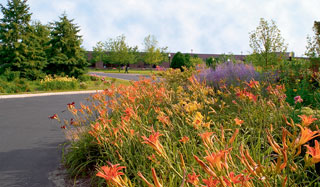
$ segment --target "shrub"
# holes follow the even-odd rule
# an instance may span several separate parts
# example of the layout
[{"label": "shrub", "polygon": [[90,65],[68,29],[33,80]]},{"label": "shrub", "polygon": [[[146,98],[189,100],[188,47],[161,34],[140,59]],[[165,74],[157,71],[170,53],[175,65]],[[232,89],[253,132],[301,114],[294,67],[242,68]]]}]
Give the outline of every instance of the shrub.
[{"label": "shrub", "polygon": [[18,80],[20,77],[20,72],[16,71],[11,71],[9,67],[8,69],[6,69],[3,75],[4,80],[6,80],[10,82],[16,80]]},{"label": "shrub", "polygon": [[291,105],[295,105],[293,98],[298,95],[302,97],[304,101],[302,102],[300,106],[306,106],[319,107],[320,102],[320,92],[319,88],[320,84],[319,80],[320,74],[313,71],[313,66],[311,61],[307,60],[293,59],[293,61],[290,61],[283,64],[281,66],[279,77],[280,82],[285,85],[286,88],[287,102],[291,104]]},{"label": "shrub", "polygon": [[47,76],[42,80],[40,82],[40,89],[45,90],[70,90],[77,89],[79,86],[78,80],[72,77],[71,78],[67,76],[66,77],[54,76]]},{"label": "shrub", "polygon": [[0,93],[15,93],[26,92],[30,92],[31,90],[31,88],[29,83],[30,82],[25,79],[18,79],[20,78],[16,79],[12,80],[14,81],[8,82],[4,80],[0,79]]},{"label": "shrub", "polygon": [[88,84],[85,82],[80,82],[80,88],[83,89],[87,89],[88,88]]},{"label": "shrub", "polygon": [[92,77],[91,75],[83,74],[84,75],[80,75],[78,78],[78,79],[80,82],[84,82],[91,81],[92,80],[91,76]]},{"label": "shrub", "polygon": [[222,84],[231,85],[238,85],[242,82],[248,82],[251,80],[259,80],[259,74],[252,65],[240,63],[225,62],[225,63],[217,65],[215,69],[209,68],[201,69],[198,78],[201,82],[204,81],[209,85],[216,87],[217,87]]},{"label": "shrub", "polygon": [[186,65],[186,61],[185,57],[181,52],[177,52],[174,56],[170,65],[170,67],[176,69],[176,68],[180,68],[182,71],[182,67]]}]

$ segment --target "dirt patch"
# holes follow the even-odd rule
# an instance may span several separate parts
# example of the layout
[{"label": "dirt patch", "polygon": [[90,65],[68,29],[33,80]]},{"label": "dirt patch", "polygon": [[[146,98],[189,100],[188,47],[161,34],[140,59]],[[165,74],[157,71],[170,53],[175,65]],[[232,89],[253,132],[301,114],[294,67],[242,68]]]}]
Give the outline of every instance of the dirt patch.
[{"label": "dirt patch", "polygon": [[[89,177],[83,178],[78,178],[75,180],[69,176],[66,167],[61,163],[56,170],[53,171],[49,173],[48,178],[56,187],[90,187],[91,180]],[[68,130],[65,131],[65,135],[67,140],[70,141],[76,141],[79,139],[79,135],[85,132],[87,128],[83,127],[78,127],[80,128],[75,128]],[[69,145],[64,148],[66,154],[70,149],[70,145]]]},{"label": "dirt patch", "polygon": [[90,181],[91,181],[89,177],[87,178],[76,179],[76,180],[70,178],[65,167],[61,164],[55,171],[49,173],[48,179],[57,187],[74,187],[72,186],[81,187],[90,187]]}]

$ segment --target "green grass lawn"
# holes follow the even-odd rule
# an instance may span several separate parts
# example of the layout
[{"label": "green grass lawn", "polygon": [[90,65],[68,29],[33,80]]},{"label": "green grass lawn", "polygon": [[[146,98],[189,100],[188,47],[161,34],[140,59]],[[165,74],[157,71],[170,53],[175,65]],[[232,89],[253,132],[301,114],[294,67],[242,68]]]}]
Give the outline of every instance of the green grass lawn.
[{"label": "green grass lawn", "polygon": [[[103,81],[87,81],[85,82],[86,86],[81,88],[79,85],[78,88],[74,89],[70,89],[66,88],[65,89],[49,90],[44,90],[40,88],[40,81],[28,81],[27,83],[29,86],[29,91],[25,92],[21,91],[13,93],[0,93],[0,95],[4,95],[21,94],[29,94],[42,93],[57,92],[74,91],[78,91],[97,90],[102,90],[107,88],[111,85],[110,83],[114,83],[116,86],[121,84],[124,85],[129,85],[131,84],[130,81],[120,79],[104,77],[106,78],[104,78],[108,83],[103,83]],[[80,86],[80,81],[79,84]]]},{"label": "green grass lawn", "polygon": [[[128,70],[129,74],[133,74],[150,75],[156,75],[161,72],[159,71],[144,70],[130,69]],[[97,72],[112,73],[125,73],[125,70],[120,70],[120,72],[119,71],[118,69],[89,69],[89,72]]]}]

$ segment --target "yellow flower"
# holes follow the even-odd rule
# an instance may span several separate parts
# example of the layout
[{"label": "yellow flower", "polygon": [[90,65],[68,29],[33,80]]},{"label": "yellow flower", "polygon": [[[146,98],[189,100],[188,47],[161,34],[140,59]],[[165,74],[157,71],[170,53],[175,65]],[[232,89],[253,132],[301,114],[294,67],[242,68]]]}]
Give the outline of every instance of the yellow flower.
[{"label": "yellow flower", "polygon": [[200,112],[196,112],[196,114],[195,114],[193,123],[192,123],[195,128],[197,129],[201,126],[202,126],[203,121],[203,117],[201,113]]},{"label": "yellow flower", "polygon": [[177,91],[177,93],[181,93],[183,90],[184,89],[180,86],[178,86]]},{"label": "yellow flower", "polygon": [[190,113],[192,113],[194,111],[198,110],[200,108],[200,104],[195,101],[191,103],[188,103],[185,107],[186,111]]}]

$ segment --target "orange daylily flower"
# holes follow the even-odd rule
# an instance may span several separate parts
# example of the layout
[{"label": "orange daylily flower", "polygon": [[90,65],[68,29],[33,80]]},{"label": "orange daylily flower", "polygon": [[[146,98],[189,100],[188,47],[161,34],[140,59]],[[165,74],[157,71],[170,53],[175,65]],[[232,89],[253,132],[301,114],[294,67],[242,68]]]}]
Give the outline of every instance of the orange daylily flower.
[{"label": "orange daylily flower", "polygon": [[220,151],[216,153],[210,153],[212,154],[206,153],[209,154],[205,157],[204,158],[208,161],[210,166],[212,167],[210,168],[218,168],[216,169],[221,170],[222,166],[228,167],[227,166],[225,162],[226,160],[226,156],[228,152],[228,150],[223,150],[221,151]]},{"label": "orange daylily flower", "polygon": [[298,117],[300,117],[302,121],[302,126],[305,126],[306,127],[313,123],[313,122],[317,120],[317,118],[313,118],[313,116],[311,115],[308,116],[304,115],[298,115]]},{"label": "orange daylily flower", "polygon": [[189,141],[189,137],[185,136],[183,137],[179,140],[179,141],[183,143],[185,143]]},{"label": "orange daylily flower", "polygon": [[112,183],[114,185],[119,186],[123,186],[120,178],[118,177],[125,174],[123,172],[119,172],[119,171],[127,167],[123,166],[119,166],[119,164],[112,165],[110,162],[110,167],[108,166],[103,166],[99,169],[97,174],[96,175],[96,176],[104,178],[106,181]]},{"label": "orange daylily flower", "polygon": [[194,157],[196,160],[205,171],[207,173],[211,176],[212,176],[216,177],[217,175],[209,168],[211,167],[209,167],[200,159],[196,156],[194,154]]},{"label": "orange daylily flower", "polygon": [[131,108],[129,107],[125,109],[125,112],[128,117],[130,117],[134,114],[134,110]]},{"label": "orange daylily flower", "polygon": [[234,133],[230,139],[229,142],[229,144],[232,144],[234,141],[239,132],[239,129],[236,129]]},{"label": "orange daylily flower", "polygon": [[162,185],[159,181],[154,168],[151,168],[152,172],[152,174],[155,186],[158,187],[162,187]]},{"label": "orange daylily flower", "polygon": [[301,131],[301,135],[299,140],[297,144],[299,146],[304,144],[310,140],[311,140],[316,137],[320,136],[319,132],[317,131],[311,131],[309,128],[305,127],[305,128],[300,125],[296,125],[300,127]]},{"label": "orange daylily flower", "polygon": [[147,182],[148,187],[154,187],[154,185],[149,182],[142,174],[139,170],[138,175],[141,179],[142,177],[142,179],[146,184]]},{"label": "orange daylily flower", "polygon": [[147,136],[142,136],[142,139],[145,141],[141,142],[149,145],[156,151],[161,155],[165,155],[163,154],[165,153],[163,147],[160,143],[159,141],[159,137],[163,135],[158,132],[155,132],[149,136],[149,138],[145,137]]},{"label": "orange daylily flower", "polygon": [[217,179],[213,179],[213,176],[209,176],[211,177],[207,179],[203,179],[203,181],[206,185],[206,187],[215,187],[221,182]]},{"label": "orange daylily flower", "polygon": [[214,134],[214,132],[206,132],[199,134],[199,135],[202,139],[204,143],[205,146],[208,147],[210,147],[208,146],[213,144],[213,143],[211,139],[212,134]]},{"label": "orange daylily flower", "polygon": [[157,118],[162,124],[169,125],[170,123],[170,118],[169,117],[164,115],[165,114],[161,114],[157,116]]},{"label": "orange daylily flower", "polygon": [[187,182],[192,184],[196,186],[199,184],[199,176],[201,175],[196,175],[196,172],[195,174],[194,170],[192,174],[188,174],[187,177],[187,179],[188,177]]},{"label": "orange daylily flower", "polygon": [[315,144],[314,148],[309,146],[310,145],[305,145],[307,148],[308,149],[307,154],[311,155],[312,157],[311,163],[312,162],[314,164],[318,163],[319,161],[320,163],[320,146],[318,141],[316,140],[315,139]]},{"label": "orange daylily flower", "polygon": [[240,118],[235,118],[234,120],[236,124],[237,125],[241,126],[244,121],[239,119]]},{"label": "orange daylily flower", "polygon": [[257,81],[252,80],[248,83],[247,84],[250,88],[257,87],[258,89],[259,85],[259,82]]}]

